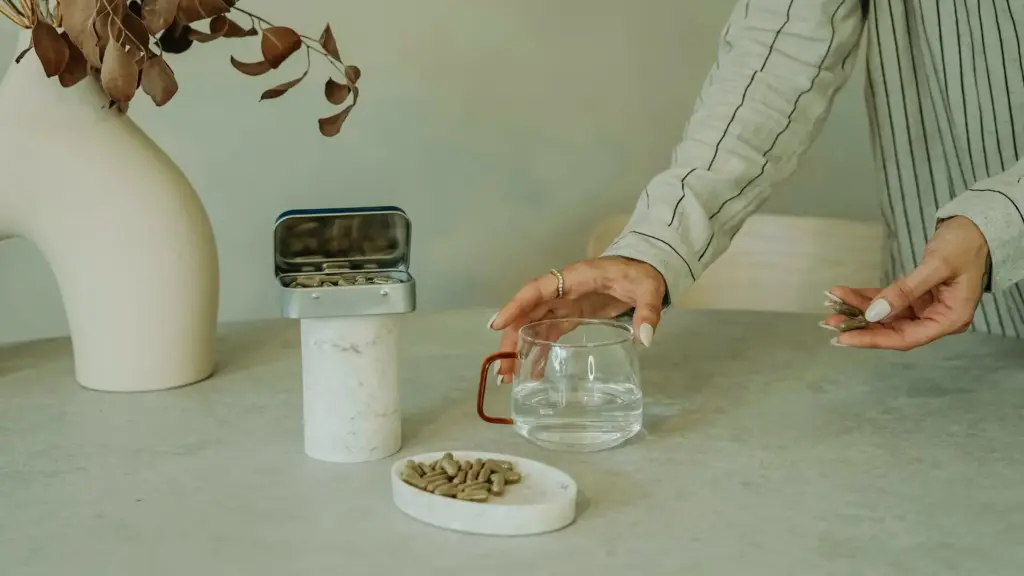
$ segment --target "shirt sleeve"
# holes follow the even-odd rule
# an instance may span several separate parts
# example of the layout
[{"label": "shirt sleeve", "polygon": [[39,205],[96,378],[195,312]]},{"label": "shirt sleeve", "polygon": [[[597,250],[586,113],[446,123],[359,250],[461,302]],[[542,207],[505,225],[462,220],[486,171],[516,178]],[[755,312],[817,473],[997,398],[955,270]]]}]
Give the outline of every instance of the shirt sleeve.
[{"label": "shirt sleeve", "polygon": [[860,0],[749,0],[737,3],[721,37],[717,64],[708,76],[669,169],[654,177],[642,192],[629,224],[604,254],[636,259],[654,266],[665,278],[669,296],[682,294],[725,249],[746,218],[764,202],[771,187],[794,172],[798,160],[819,134],[836,92],[849,78],[865,21]]},{"label": "shirt sleeve", "polygon": [[1024,278],[1024,160],[1021,160],[1010,170],[979,182],[937,211],[937,220],[941,221],[956,216],[966,216],[979,227],[988,243],[991,269],[987,288],[993,292],[1001,292]]}]

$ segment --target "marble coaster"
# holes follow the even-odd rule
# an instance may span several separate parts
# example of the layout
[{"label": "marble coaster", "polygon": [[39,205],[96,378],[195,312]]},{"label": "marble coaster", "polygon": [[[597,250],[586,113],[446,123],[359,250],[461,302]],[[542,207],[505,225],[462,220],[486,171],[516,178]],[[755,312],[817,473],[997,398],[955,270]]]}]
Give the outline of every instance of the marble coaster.
[{"label": "marble coaster", "polygon": [[450,451],[458,460],[485,459],[505,460],[513,463],[515,470],[522,474],[522,482],[506,487],[505,494],[483,503],[463,501],[428,493],[405,483],[400,477],[407,459],[419,462],[431,462],[440,458],[445,452],[436,452],[403,457],[396,461],[391,470],[393,500],[397,507],[410,517],[441,528],[467,533],[508,536],[538,534],[558,530],[572,523],[576,516],[577,484],[570,476],[560,470],[536,461],[503,454],[466,451]]}]

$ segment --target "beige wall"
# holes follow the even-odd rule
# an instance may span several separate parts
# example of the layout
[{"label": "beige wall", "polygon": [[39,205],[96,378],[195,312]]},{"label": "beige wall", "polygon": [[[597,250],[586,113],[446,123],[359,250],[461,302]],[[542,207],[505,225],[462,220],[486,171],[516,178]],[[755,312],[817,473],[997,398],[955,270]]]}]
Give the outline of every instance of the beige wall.
[{"label": "beige wall", "polygon": [[[526,277],[583,256],[587,231],[601,216],[630,209],[647,180],[666,164],[714,56],[718,33],[732,5],[724,0],[309,0],[291,3],[268,0],[244,0],[243,5],[278,23],[289,23],[313,36],[330,19],[344,54],[364,69],[363,100],[341,136],[328,141],[317,134],[316,118],[328,109],[320,96],[321,75],[277,101],[257,103],[260,90],[289,76],[287,71],[265,80],[243,77],[229,68],[228,54],[255,58],[259,48],[251,39],[202,46],[173,60],[182,90],[170,106],[158,111],[139,101],[131,113],[187,172],[204,200],[216,230],[222,263],[222,320],[276,317],[277,303],[272,273],[270,234],[273,219],[283,209],[393,203],[405,208],[414,220],[413,272],[419,279],[421,308],[496,305]],[[870,165],[859,77],[839,98],[825,133],[795,178],[777,191],[766,211],[875,219],[877,202],[874,191],[858,187]],[[55,281],[35,250],[17,239],[0,244],[0,342],[63,334],[66,327]],[[0,21],[0,53],[13,53],[16,29]],[[301,5],[288,14],[285,4]]]}]

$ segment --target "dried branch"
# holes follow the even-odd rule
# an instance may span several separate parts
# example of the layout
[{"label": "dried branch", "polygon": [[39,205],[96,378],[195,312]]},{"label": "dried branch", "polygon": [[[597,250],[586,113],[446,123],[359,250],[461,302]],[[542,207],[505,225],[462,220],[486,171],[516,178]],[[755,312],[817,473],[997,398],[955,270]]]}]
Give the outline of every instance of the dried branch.
[{"label": "dried branch", "polygon": [[35,24],[37,19],[37,15],[31,0],[19,0],[20,4],[20,11],[24,16],[25,20],[29,27],[33,27]]},{"label": "dried branch", "polygon": [[25,28],[31,28],[24,14],[18,6],[11,0],[2,0],[0,3],[0,14],[6,17],[20,27]]},{"label": "dried branch", "polygon": [[[262,60],[244,63],[231,56],[231,66],[247,76],[260,76],[279,68],[296,53],[304,49],[307,64],[300,76],[263,90],[260,101],[280,98],[310,75],[314,53],[323,57],[340,79],[328,78],[324,86],[325,99],[334,106],[345,106],[340,112],[319,120],[321,134],[335,136],[358,101],[361,70],[342,61],[332,29],[327,25],[318,39],[298,33],[290,27],[278,26],[253,12],[237,7],[238,0],[0,0],[0,14],[24,28],[33,29],[32,41],[16,62],[33,49],[48,77],[57,76],[62,86],[72,86],[88,76],[96,77],[110,99],[110,107],[125,111],[140,88],[158,107],[167,104],[179,90],[175,74],[164,56],[186,52],[195,43],[205,44],[223,38],[259,37]],[[248,17],[250,26],[245,27],[230,18],[233,13]],[[199,23],[207,23],[208,32],[199,28]]]}]

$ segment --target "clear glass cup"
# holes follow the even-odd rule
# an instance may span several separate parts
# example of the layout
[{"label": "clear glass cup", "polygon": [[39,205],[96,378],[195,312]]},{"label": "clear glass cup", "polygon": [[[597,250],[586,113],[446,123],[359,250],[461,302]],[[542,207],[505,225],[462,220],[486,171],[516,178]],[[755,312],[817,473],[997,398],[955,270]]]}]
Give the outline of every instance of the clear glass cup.
[{"label": "clear glass cup", "polygon": [[[512,425],[518,434],[537,444],[550,449],[587,452],[606,449],[620,444],[640,432],[643,421],[643,402],[637,351],[632,326],[611,320],[571,319],[553,319],[529,324],[520,329],[517,352],[494,353],[483,362],[478,393],[478,414],[485,422]],[[493,417],[485,413],[484,404],[489,375],[495,362],[515,360],[515,368],[510,395],[510,418]]]}]

